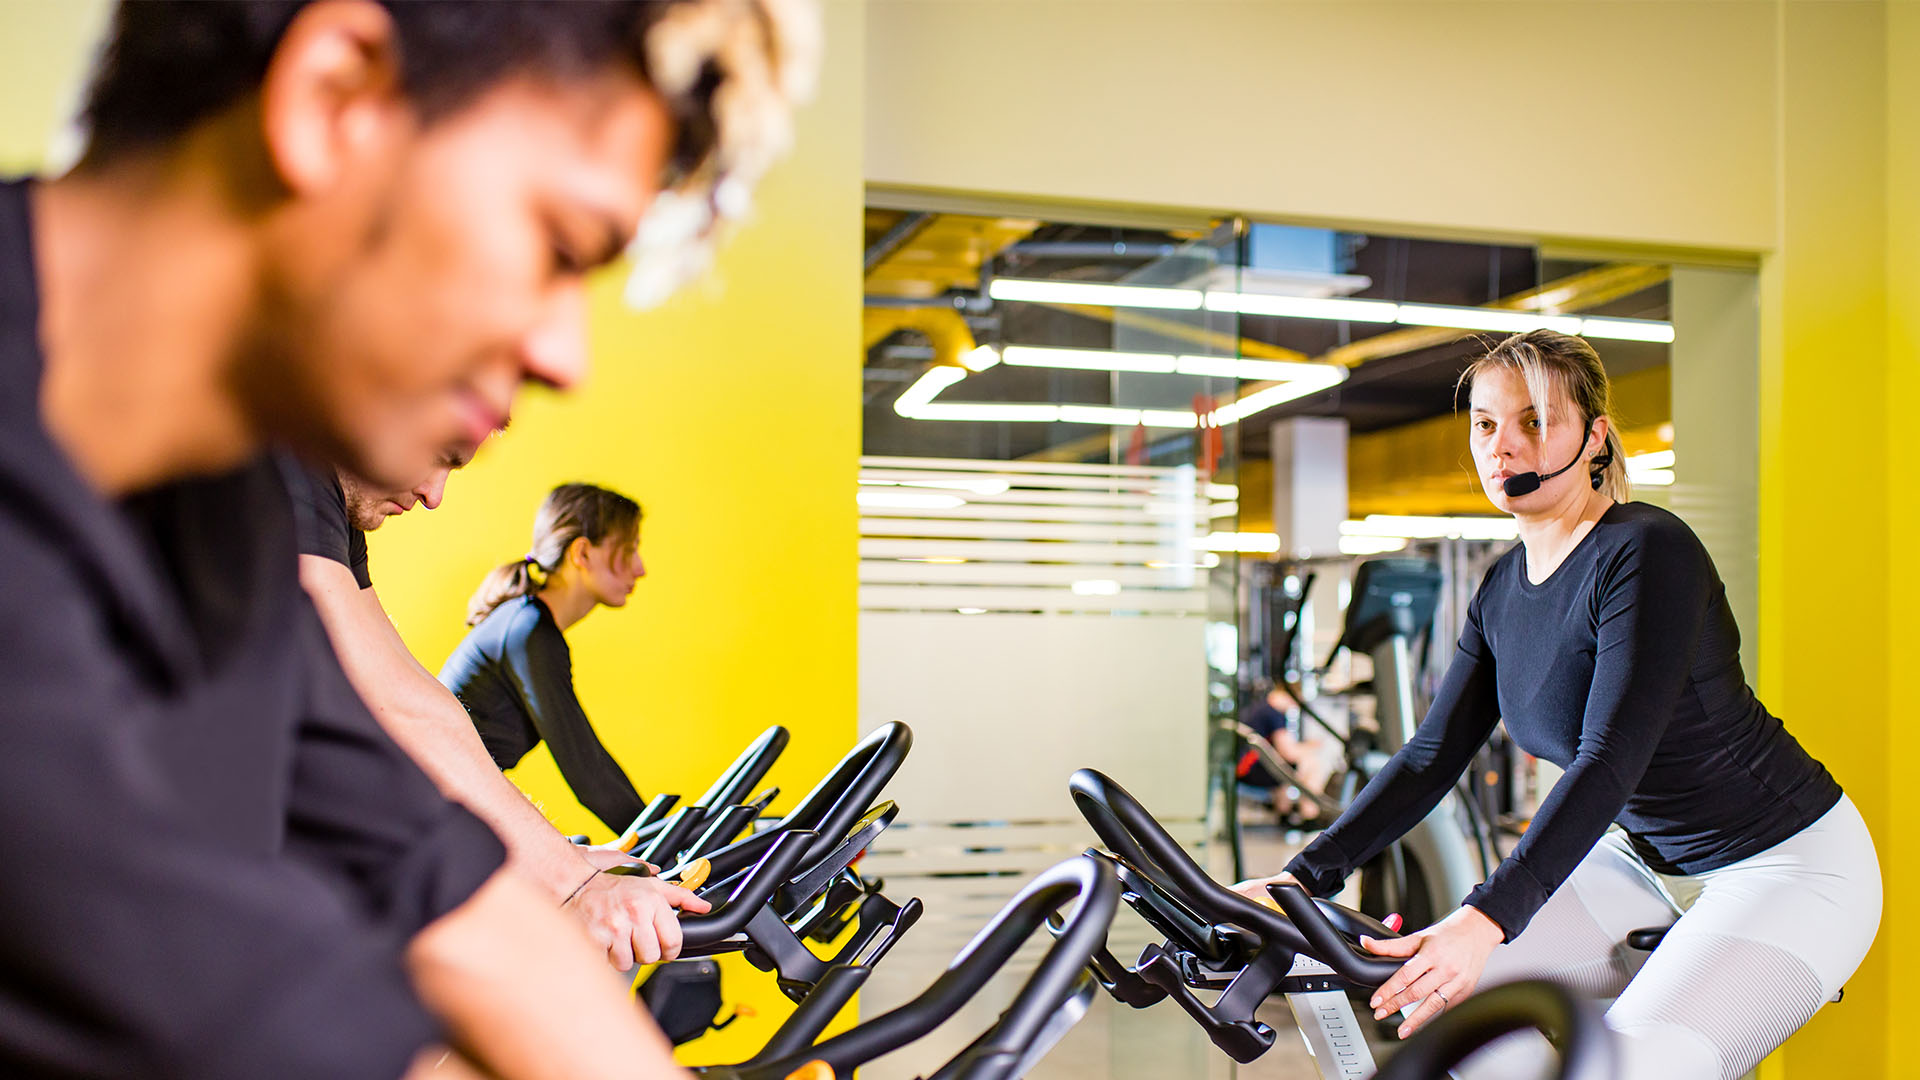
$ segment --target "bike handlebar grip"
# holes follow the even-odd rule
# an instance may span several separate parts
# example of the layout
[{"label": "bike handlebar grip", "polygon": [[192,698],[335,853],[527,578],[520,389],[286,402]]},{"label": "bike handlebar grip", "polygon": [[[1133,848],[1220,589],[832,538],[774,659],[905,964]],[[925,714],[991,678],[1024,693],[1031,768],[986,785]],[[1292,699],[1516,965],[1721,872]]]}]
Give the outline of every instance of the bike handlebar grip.
[{"label": "bike handlebar grip", "polygon": [[794,874],[816,834],[805,831],[796,831],[779,836],[760,862],[749,871],[730,897],[706,915],[684,916],[680,919],[685,947],[701,947],[713,945],[742,931],[755,913],[769,902],[779,886]]},{"label": "bike handlebar grip", "polygon": [[687,890],[696,890],[706,883],[713,867],[709,860],[702,858],[693,861],[680,875],[679,880],[674,883]]},{"label": "bike handlebar grip", "polygon": [[1351,981],[1366,986],[1378,986],[1392,977],[1405,962],[1401,959],[1376,957],[1359,950],[1340,933],[1304,889],[1293,884],[1274,884],[1268,886],[1269,893],[1312,948],[1314,957]]}]

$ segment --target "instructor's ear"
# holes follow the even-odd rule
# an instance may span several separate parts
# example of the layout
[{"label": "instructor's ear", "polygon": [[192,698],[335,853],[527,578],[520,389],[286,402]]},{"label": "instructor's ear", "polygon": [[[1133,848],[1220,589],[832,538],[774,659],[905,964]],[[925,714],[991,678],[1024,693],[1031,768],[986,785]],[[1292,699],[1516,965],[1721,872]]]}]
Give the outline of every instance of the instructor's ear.
[{"label": "instructor's ear", "polygon": [[304,196],[323,191],[348,179],[367,158],[418,126],[403,95],[396,29],[385,9],[370,0],[318,0],[297,13],[273,54],[262,82],[260,103],[262,135],[273,170],[287,190]]}]

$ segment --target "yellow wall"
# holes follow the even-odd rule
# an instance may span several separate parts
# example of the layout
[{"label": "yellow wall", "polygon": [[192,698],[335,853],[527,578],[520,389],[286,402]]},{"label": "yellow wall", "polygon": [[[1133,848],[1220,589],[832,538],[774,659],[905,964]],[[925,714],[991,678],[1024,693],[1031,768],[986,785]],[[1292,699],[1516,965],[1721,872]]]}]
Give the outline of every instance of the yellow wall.
[{"label": "yellow wall", "polygon": [[[1920,505],[1907,486],[1908,467],[1898,460],[1910,442],[1920,410],[1920,5],[1902,2],[1891,6],[1886,32],[1887,82],[1886,215],[1883,230],[1887,278],[1887,371],[1885,427],[1890,462],[1883,479],[1889,485],[1878,499],[1886,508],[1889,533],[1886,654],[1890,677],[1885,752],[1891,773],[1888,812],[1895,827],[1880,848],[1890,903],[1883,931],[1890,973],[1913,972],[1917,956],[1913,926],[1920,899],[1920,786],[1910,781],[1911,769],[1920,756],[1920,707],[1916,707],[1913,660],[1920,652],[1920,571],[1915,538],[1920,536]],[[1920,1002],[1920,990],[1904,975],[1889,974],[1889,1018],[1905,1019]],[[1895,1029],[1889,1054],[1896,1068],[1911,1069],[1916,1051],[1906,1033]],[[1846,404],[1852,410],[1872,399],[1861,393]]]},{"label": "yellow wall", "polygon": [[[1842,782],[1874,831],[1883,863],[1920,822],[1891,815],[1890,732],[1915,718],[1893,690],[1899,663],[1887,641],[1893,595],[1885,586],[1889,569],[1888,421],[1879,404],[1890,374],[1915,358],[1888,354],[1885,263],[1887,127],[1886,11],[1880,4],[1793,4],[1784,7],[1779,96],[1778,245],[1762,267],[1759,692]],[[1771,1077],[1880,1076],[1910,1052],[1907,1032],[1896,1023],[1913,992],[1890,977],[1890,959],[1903,926],[1920,913],[1920,895],[1893,892],[1873,957],[1850,983],[1845,1003],[1820,1015],[1771,1062]],[[1831,434],[1841,416],[1847,444],[1845,469],[1833,468]]]}]

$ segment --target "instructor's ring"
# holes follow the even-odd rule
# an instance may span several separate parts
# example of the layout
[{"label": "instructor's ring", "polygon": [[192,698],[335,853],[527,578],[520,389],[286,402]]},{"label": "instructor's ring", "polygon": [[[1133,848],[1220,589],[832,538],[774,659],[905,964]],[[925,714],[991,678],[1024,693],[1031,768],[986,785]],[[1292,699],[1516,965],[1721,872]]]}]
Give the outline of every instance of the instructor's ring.
[{"label": "instructor's ring", "polygon": [[1450,1002],[1446,996],[1441,992],[1437,990],[1433,992],[1433,996],[1437,997],[1441,1000],[1443,1008],[1450,1008]]}]

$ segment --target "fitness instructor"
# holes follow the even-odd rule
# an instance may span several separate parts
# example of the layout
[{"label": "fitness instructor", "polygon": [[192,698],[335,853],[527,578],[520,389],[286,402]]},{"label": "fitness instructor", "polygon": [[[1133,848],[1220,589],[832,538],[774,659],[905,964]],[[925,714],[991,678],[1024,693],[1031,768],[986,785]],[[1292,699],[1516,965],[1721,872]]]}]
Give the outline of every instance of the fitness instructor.
[{"label": "fitness instructor", "polygon": [[[1508,338],[1468,367],[1472,457],[1487,497],[1518,520],[1521,543],[1491,567],[1470,606],[1454,658],[1423,724],[1353,804],[1279,875],[1323,896],[1428,815],[1502,719],[1520,747],[1565,769],[1518,846],[1454,913],[1429,929],[1367,947],[1408,961],[1371,999],[1378,1018],[1411,1006],[1402,1036],[1487,982],[1548,975],[1613,1002],[1606,1019],[1624,1042],[1623,1076],[1740,1077],[1830,1000],[1864,958],[1878,927],[1883,893],[1873,843],[1855,806],[1748,688],[1738,660],[1738,633],[1719,577],[1700,540],[1671,512],[1631,502],[1603,364],[1585,340],[1542,330]],[[1633,928],[1674,924],[1641,967],[1621,942]],[[1484,1075],[1507,1075],[1527,1046],[1494,1049]],[[1266,880],[1235,887],[1259,900]]]},{"label": "fitness instructor", "polygon": [[[564,837],[499,770],[461,702],[417,661],[395,629],[372,584],[365,534],[419,505],[431,510],[440,505],[451,472],[466,466],[478,448],[464,441],[447,448],[424,479],[408,487],[383,489],[334,466],[290,469],[300,556],[300,582],[316,607],[344,670],[383,728],[450,797],[480,816],[506,843],[510,866],[581,920],[588,933],[618,971],[677,957],[683,940],[675,909],[703,914],[710,906],[687,890],[645,877],[601,874],[600,870],[633,860],[616,851],[577,846]],[[612,827],[617,832],[638,813],[637,809]]]}]

